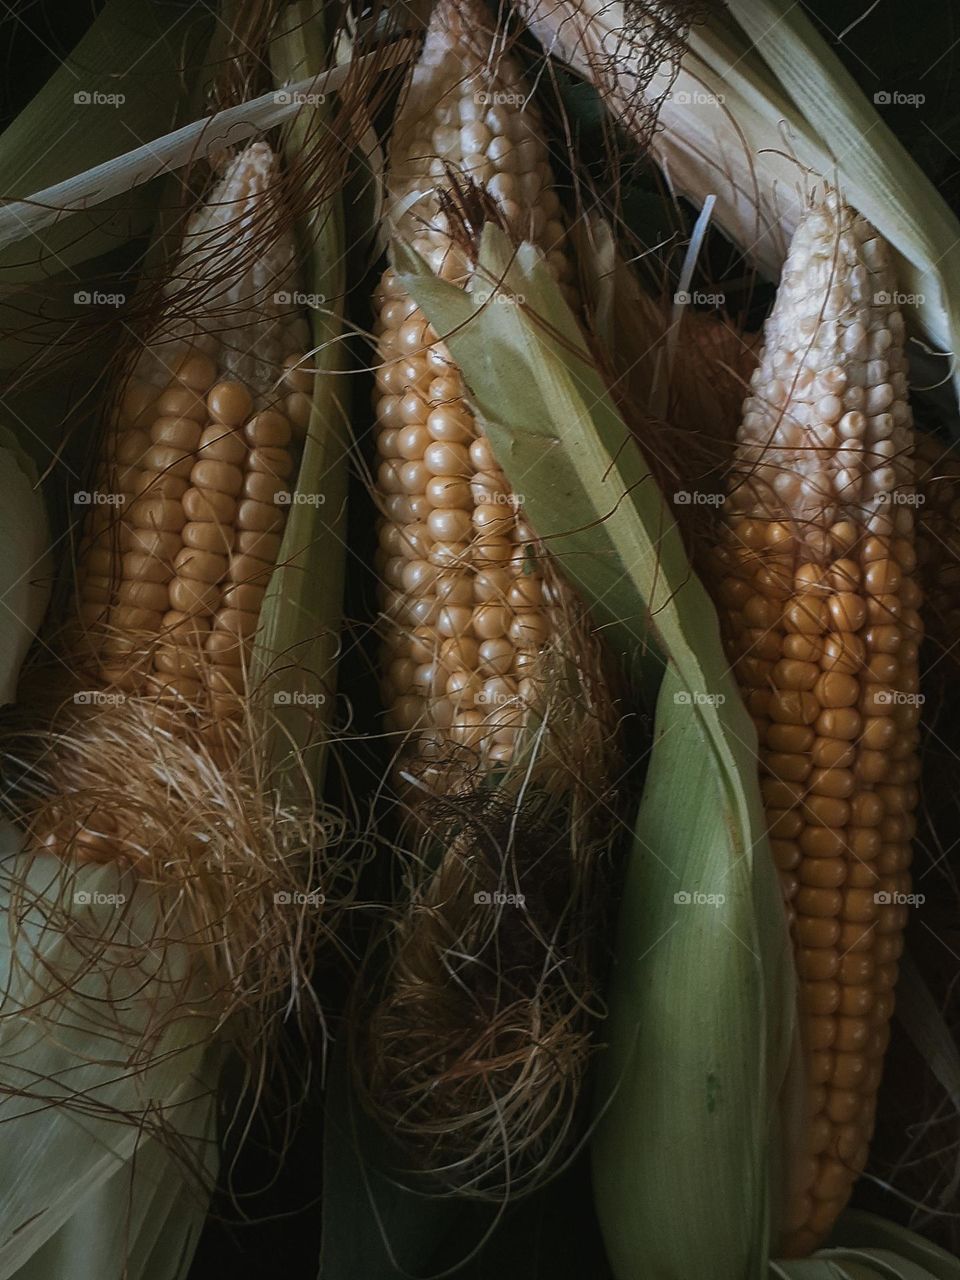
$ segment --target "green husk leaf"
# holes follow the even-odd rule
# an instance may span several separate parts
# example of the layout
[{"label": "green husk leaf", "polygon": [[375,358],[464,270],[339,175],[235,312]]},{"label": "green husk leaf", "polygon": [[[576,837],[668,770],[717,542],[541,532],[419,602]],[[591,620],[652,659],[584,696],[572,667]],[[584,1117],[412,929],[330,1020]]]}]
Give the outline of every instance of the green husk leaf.
[{"label": "green husk leaf", "polygon": [[[347,380],[344,376],[343,305],[345,293],[342,214],[338,197],[332,196],[314,209],[298,232],[309,278],[308,291],[322,301],[310,311],[314,353],[310,364],[316,369],[311,421],[294,495],[308,500],[292,504],[275,570],[265,596],[253,662],[274,729],[271,748],[275,764],[287,759],[291,777],[302,777],[304,750],[308,751],[307,771],[319,789],[325,761],[324,743],[316,734],[318,723],[328,727],[332,721],[344,578],[346,498],[348,466]],[[328,54],[317,0],[303,0],[286,8],[283,26],[270,45],[277,84],[322,73]],[[328,102],[301,108],[283,142],[291,163],[322,136],[333,107]],[[293,698],[293,693],[316,701],[321,713]]]},{"label": "green husk leaf", "polygon": [[[6,927],[0,934],[0,1117],[17,1158],[0,1163],[0,1277],[42,1275],[43,1260],[70,1256],[70,1280],[92,1280],[120,1272],[125,1259],[142,1246],[145,1264],[152,1254],[150,1213],[183,1191],[185,1172],[175,1152],[186,1143],[196,1170],[210,1179],[216,1168],[216,1146],[212,1141],[215,1085],[221,1052],[209,1044],[214,1023],[205,1010],[208,992],[190,975],[193,954],[189,941],[167,943],[160,954],[145,941],[156,935],[170,905],[132,871],[106,865],[71,866],[52,856],[21,852],[23,833],[7,822],[0,826],[0,895]],[[165,1002],[170,1016],[147,1060],[130,1060]],[[200,1185],[189,1188],[202,1206]],[[62,927],[67,912],[72,928]]]},{"label": "green husk leaf", "polygon": [[[903,292],[914,297],[920,326],[941,352],[960,352],[960,223],[932,183],[885,122],[801,8],[784,0],[730,0],[729,8],[807,121],[834,157],[839,179],[848,199],[897,250],[897,280]],[[954,359],[954,386],[960,388],[960,371]]]},{"label": "green husk leaf", "polygon": [[[504,281],[503,298],[526,299],[513,305],[483,305],[483,284],[470,296],[435,278],[411,250],[398,245],[394,254],[405,285],[450,348],[499,461],[531,522],[590,607],[592,619],[642,687],[662,672],[652,759],[624,887],[604,1038],[609,1046],[600,1059],[593,1158],[597,1209],[614,1273],[621,1280],[650,1275],[680,1280],[699,1274],[762,1277],[775,1218],[779,1147],[778,1100],[790,1065],[793,1030],[793,975],[779,891],[764,834],[753,729],[722,656],[715,610],[686,560],[677,530],[639,450],[586,355],[573,317],[535,250],[523,245],[515,254],[501,232],[485,228],[478,275]],[[675,894],[715,894],[724,900],[705,906],[675,900]]]},{"label": "green husk leaf", "polygon": [[[193,10],[187,16],[181,6],[162,0],[109,0],[72,53],[0,137],[0,191],[7,200],[20,199],[124,153],[133,141],[166,133],[174,125],[213,23],[212,12]],[[92,206],[83,201],[64,211],[39,235],[31,235],[0,250],[0,266],[6,286],[40,280],[69,269],[133,237],[149,233],[156,213],[156,193],[148,185]],[[96,95],[121,95],[122,102],[101,101]],[[38,146],[38,139],[58,139],[57,146]],[[75,94],[89,94],[90,102],[75,102]]]}]

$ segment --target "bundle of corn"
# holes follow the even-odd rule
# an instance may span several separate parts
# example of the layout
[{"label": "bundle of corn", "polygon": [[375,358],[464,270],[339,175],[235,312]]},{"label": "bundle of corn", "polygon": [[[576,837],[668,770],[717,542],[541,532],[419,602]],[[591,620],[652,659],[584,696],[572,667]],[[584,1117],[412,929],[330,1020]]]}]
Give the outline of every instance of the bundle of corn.
[{"label": "bundle of corn", "polygon": [[[593,995],[598,855],[610,838],[615,721],[598,651],[580,608],[522,514],[522,497],[511,490],[467,404],[467,389],[448,351],[391,269],[376,294],[379,366],[377,398],[382,596],[388,726],[399,735],[396,775],[404,793],[403,837],[417,842],[381,996],[363,1031],[358,1063],[366,1103],[426,1169],[463,1193],[493,1197],[527,1188],[547,1171],[569,1142],[598,1007]],[[539,246],[554,277],[570,292],[564,229],[537,114],[512,57],[502,52],[479,5],[440,0],[394,131],[388,181],[390,231],[417,251],[441,280],[483,289],[491,310],[524,305],[477,274],[479,230],[487,219]]]},{"label": "bundle of corn", "polygon": [[802,219],[789,254],[738,437],[735,484],[726,503],[729,534],[718,560],[727,575],[719,596],[731,655],[760,739],[762,785],[771,838],[796,949],[807,1090],[783,1220],[783,1249],[790,1255],[806,1254],[828,1234],[867,1159],[905,922],[918,773],[918,651],[921,634],[913,514],[912,420],[907,397],[902,315],[889,301],[894,291],[887,247],[871,226],[831,194]]},{"label": "bundle of corn", "polygon": [[222,1022],[236,1009],[267,1018],[305,974],[322,915],[313,908],[331,828],[323,813],[291,800],[265,762],[272,710],[258,705],[251,663],[265,587],[277,563],[296,465],[310,414],[309,332],[302,316],[289,305],[295,282],[293,240],[280,192],[278,161],[266,143],[255,143],[231,160],[204,205],[191,219],[169,276],[162,316],[124,378],[107,426],[103,454],[90,489],[75,496],[92,509],[79,546],[76,602],[21,681],[21,705],[7,726],[4,747],[17,768],[4,801],[28,832],[31,844],[71,863],[89,860],[129,866],[135,881],[157,886],[169,902],[147,944],[162,950],[166,936],[192,939],[206,983],[208,1006]]}]

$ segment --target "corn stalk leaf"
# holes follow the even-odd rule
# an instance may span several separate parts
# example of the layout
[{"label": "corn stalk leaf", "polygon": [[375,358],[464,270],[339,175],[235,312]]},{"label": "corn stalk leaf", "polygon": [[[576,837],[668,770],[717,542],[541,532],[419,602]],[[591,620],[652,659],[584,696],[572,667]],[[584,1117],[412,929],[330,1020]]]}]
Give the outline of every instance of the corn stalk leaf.
[{"label": "corn stalk leaf", "polygon": [[[252,664],[274,728],[272,749],[274,760],[296,764],[289,777],[300,777],[304,751],[310,752],[307,767],[316,787],[320,788],[325,757],[324,742],[316,733],[318,722],[329,727],[333,710],[345,563],[345,528],[348,463],[347,380],[344,376],[343,301],[345,294],[342,215],[338,197],[332,195],[313,210],[298,231],[309,278],[309,292],[321,302],[310,313],[314,352],[310,363],[316,370],[311,420],[278,560],[265,596]],[[285,9],[284,26],[270,46],[277,83],[320,74],[328,56],[316,0],[303,0]],[[285,152],[292,163],[323,137],[332,108],[327,102],[301,107],[285,137]]]},{"label": "corn stalk leaf", "polygon": [[[792,968],[778,889],[764,833],[753,729],[725,663],[713,606],[687,562],[675,524],[638,449],[585,352],[575,321],[535,250],[523,245],[515,255],[502,234],[488,226],[482,241],[478,279],[505,280],[500,306],[482,300],[489,284],[468,295],[435,278],[410,249],[397,245],[394,255],[405,285],[447,343],[466,380],[473,404],[527,516],[589,606],[595,624],[641,686],[663,662],[653,753],[624,884],[599,1079],[593,1161],[597,1211],[617,1280],[715,1275],[764,1276],[779,1163],[778,1100],[789,1068],[793,1030]],[[696,894],[713,895],[709,905],[696,903]]]}]

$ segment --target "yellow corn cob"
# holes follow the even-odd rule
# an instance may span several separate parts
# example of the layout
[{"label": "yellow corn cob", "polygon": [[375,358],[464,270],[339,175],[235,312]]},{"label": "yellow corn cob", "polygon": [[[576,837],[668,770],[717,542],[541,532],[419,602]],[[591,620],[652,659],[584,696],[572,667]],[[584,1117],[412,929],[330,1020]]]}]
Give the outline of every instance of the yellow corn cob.
[{"label": "yellow corn cob", "polygon": [[[375,298],[380,366],[377,377],[378,485],[387,517],[380,524],[383,612],[392,625],[386,652],[391,725],[400,730],[421,729],[411,754],[442,755],[445,742],[464,746],[489,763],[507,763],[525,705],[535,703],[538,656],[555,625],[545,608],[553,598],[533,557],[523,550],[535,542],[504,477],[466,405],[462,381],[445,348],[389,269]],[[392,142],[389,187],[396,229],[446,280],[465,285],[471,271],[467,248],[452,233],[450,210],[441,205],[439,193],[457,182],[486,192],[514,235],[538,243],[557,279],[568,283],[572,271],[563,250],[565,234],[537,116],[516,69],[507,56],[492,70],[481,17],[470,24],[471,10],[451,2],[438,4]],[[427,193],[409,204],[414,191]]]},{"label": "yellow corn cob", "polygon": [[[198,733],[216,759],[225,757],[245,691],[246,671],[263,595],[280,547],[298,448],[307,428],[312,375],[302,367],[309,334],[303,316],[291,305],[294,264],[292,233],[272,225],[262,252],[256,246],[256,227],[277,214],[271,203],[279,177],[275,155],[266,144],[256,142],[234,160],[204,206],[191,218],[166,292],[179,303],[161,319],[128,376],[111,418],[93,492],[78,496],[93,505],[79,549],[77,616],[68,629],[64,659],[84,677],[137,699],[154,700],[163,724],[179,733]],[[123,856],[127,836],[135,845],[140,834],[135,814],[118,824],[117,815],[96,806],[82,826],[52,821],[56,808],[45,807],[38,832],[49,846],[94,859]],[[65,760],[62,785],[68,793],[76,779]]]},{"label": "yellow corn cob", "polygon": [[[463,1193],[486,1195],[516,1194],[550,1167],[569,1134],[590,1048],[591,962],[583,914],[592,873],[591,821],[610,799],[608,767],[614,733],[594,642],[570,593],[555,576],[469,408],[460,372],[394,273],[386,271],[375,298],[380,366],[377,377],[381,573],[388,724],[402,736],[399,754],[416,836],[427,845],[416,865],[436,869],[411,886],[411,905],[397,926],[384,997],[371,1015],[361,1077],[370,1106],[426,1167]],[[398,121],[390,154],[389,215],[394,232],[410,242],[443,279],[465,286],[473,271],[472,239],[484,218],[497,218],[514,236],[536,242],[562,288],[571,288],[564,232],[538,118],[511,58],[497,55],[484,10],[459,0],[438,3]],[[498,906],[495,895],[519,891],[526,903]],[[489,305],[522,305],[494,293]]]},{"label": "yellow corn cob", "polygon": [[831,195],[801,221],[791,248],[738,436],[736,483],[727,501],[729,533],[723,557],[729,576],[721,592],[723,619],[738,677],[758,730],[763,797],[796,953],[806,1085],[803,1129],[784,1216],[782,1247],[787,1254],[804,1255],[827,1235],[867,1158],[905,922],[918,773],[918,648],[921,635],[913,522],[913,428],[908,401],[903,319],[889,300],[894,291],[887,248],[870,225]]}]

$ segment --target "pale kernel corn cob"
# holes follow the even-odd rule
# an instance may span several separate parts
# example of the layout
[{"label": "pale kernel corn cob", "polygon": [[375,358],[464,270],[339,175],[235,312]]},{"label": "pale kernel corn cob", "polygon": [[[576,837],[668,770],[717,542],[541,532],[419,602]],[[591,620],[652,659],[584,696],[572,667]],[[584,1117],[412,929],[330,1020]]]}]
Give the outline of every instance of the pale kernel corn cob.
[{"label": "pale kernel corn cob", "polygon": [[[527,707],[537,702],[539,654],[558,623],[549,610],[553,593],[528,548],[536,541],[467,406],[460,374],[419,310],[388,269],[375,299],[380,367],[377,375],[378,483],[386,518],[381,522],[379,568],[384,581],[383,612],[391,626],[385,649],[386,693],[393,729],[422,731],[409,753],[427,760],[458,745],[492,765],[508,763]],[[564,251],[565,233],[538,118],[511,57],[503,55],[492,68],[489,44],[482,34],[487,14],[471,25],[471,7],[442,0],[437,6],[396,127],[390,154],[389,192],[395,232],[409,241],[442,278],[465,285],[472,271],[466,247],[455,238],[437,192],[468,181],[485,190],[514,236],[538,243],[558,281],[569,286],[572,272]],[[410,192],[424,192],[412,205]]]},{"label": "pale kernel corn cob", "polygon": [[[181,304],[161,318],[125,384],[107,430],[89,517],[79,549],[77,619],[67,632],[68,660],[94,680],[155,701],[161,723],[179,733],[199,732],[216,759],[231,754],[231,724],[239,719],[246,688],[246,673],[264,593],[279,553],[299,448],[308,427],[311,387],[306,320],[290,303],[294,281],[294,245],[289,228],[278,229],[270,198],[279,178],[276,156],[265,143],[254,143],[233,160],[205,203],[190,220],[166,291]],[[116,817],[98,810],[84,829],[42,832],[47,845],[92,857],[117,857]]]},{"label": "pale kernel corn cob", "polygon": [[[580,1116],[578,1101],[593,1047],[595,942],[588,923],[598,918],[598,851],[610,844],[616,726],[597,643],[577,602],[556,574],[467,405],[465,386],[448,352],[390,270],[376,293],[378,491],[383,512],[377,565],[383,586],[385,702],[399,742],[397,774],[412,817],[401,830],[414,844],[404,903],[389,937],[389,959],[360,1043],[358,1081],[369,1110],[424,1169],[460,1194],[497,1199],[531,1190],[568,1150]],[[494,18],[468,1],[440,0],[395,131],[390,155],[388,216],[394,233],[411,242],[438,274],[462,287],[473,273],[473,237],[486,216],[539,245],[562,288],[571,293],[564,232],[537,117],[514,65],[491,33]],[[490,905],[501,891],[525,898],[521,908]]]},{"label": "pale kernel corn cob", "polygon": [[886,246],[868,224],[832,196],[804,217],[792,244],[738,436],[736,480],[728,499],[722,614],[737,675],[759,734],[761,786],[795,948],[806,1081],[806,1114],[784,1216],[783,1252],[805,1255],[827,1236],[867,1159],[905,924],[918,772],[918,656],[921,594],[915,578],[913,428],[908,400],[903,318],[889,300],[894,291]]},{"label": "pale kernel corn cob", "polygon": [[[97,490],[114,501],[95,508],[80,550],[79,610],[83,654],[103,680],[158,697],[202,718],[236,715],[263,594],[279,552],[298,447],[308,425],[312,376],[305,367],[306,321],[289,306],[294,252],[289,231],[272,238],[261,256],[249,236],[278,177],[276,159],[267,144],[256,143],[235,159],[203,208],[190,220],[170,290],[194,289],[188,319],[162,321],[128,379],[107,435]],[[209,281],[210,261],[218,262],[215,279]]]}]

